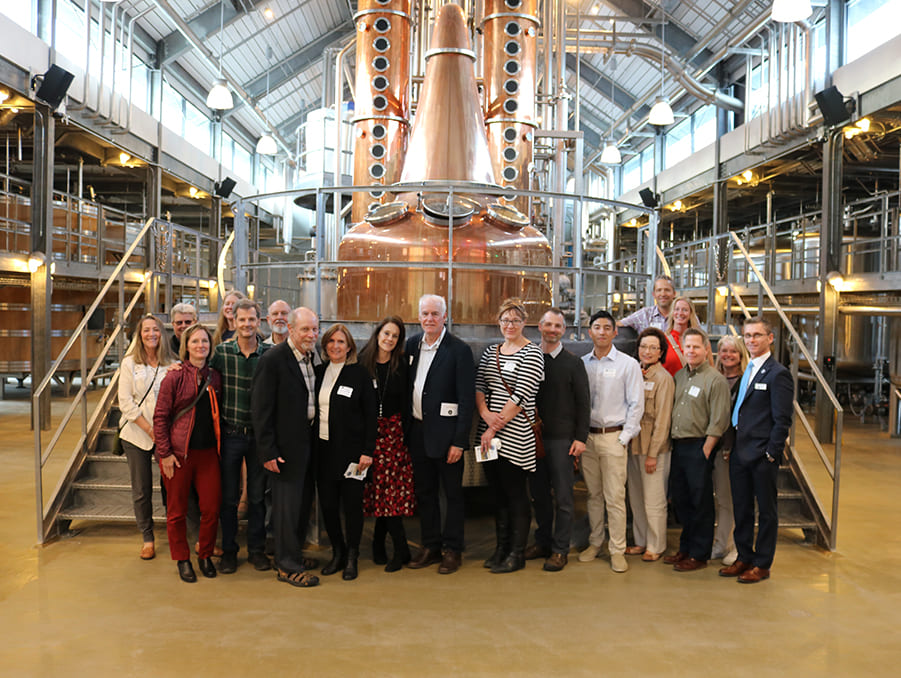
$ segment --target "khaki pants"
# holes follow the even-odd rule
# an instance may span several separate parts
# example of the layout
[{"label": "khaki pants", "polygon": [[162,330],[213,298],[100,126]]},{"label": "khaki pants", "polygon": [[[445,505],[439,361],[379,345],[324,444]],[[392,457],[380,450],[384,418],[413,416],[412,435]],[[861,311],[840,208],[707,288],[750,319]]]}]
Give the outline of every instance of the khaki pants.
[{"label": "khaki pants", "polygon": [[666,494],[671,454],[667,452],[657,456],[657,468],[653,474],[645,473],[645,463],[647,455],[630,455],[628,462],[628,493],[633,516],[632,528],[635,545],[644,547],[652,553],[659,554],[665,552],[667,545],[667,505]]},{"label": "khaki pants", "polygon": [[581,458],[583,475],[588,491],[588,500],[587,504],[590,526],[589,544],[600,548],[604,542],[604,517],[606,508],[610,542],[608,548],[611,555],[624,553],[626,546],[626,507],[625,503],[628,453],[625,447],[620,444],[618,439],[619,431],[603,434],[589,434],[586,449]]}]

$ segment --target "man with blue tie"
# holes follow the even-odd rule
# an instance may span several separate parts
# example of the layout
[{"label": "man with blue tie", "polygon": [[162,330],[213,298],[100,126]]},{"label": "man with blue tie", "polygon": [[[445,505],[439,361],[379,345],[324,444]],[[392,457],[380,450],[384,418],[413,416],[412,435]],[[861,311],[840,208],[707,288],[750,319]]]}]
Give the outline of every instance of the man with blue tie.
[{"label": "man with blue tie", "polygon": [[[737,577],[740,583],[755,583],[768,578],[775,551],[778,528],[777,497],[777,475],[792,418],[793,385],[789,371],[772,357],[771,350],[774,339],[772,325],[760,316],[744,322],[743,335],[751,360],[742,378],[732,416],[732,423],[736,431],[735,440],[730,458],[730,474],[735,522],[734,538],[739,557],[734,564],[719,571],[721,577]],[[759,513],[757,539],[754,543],[754,508],[756,498]]]}]

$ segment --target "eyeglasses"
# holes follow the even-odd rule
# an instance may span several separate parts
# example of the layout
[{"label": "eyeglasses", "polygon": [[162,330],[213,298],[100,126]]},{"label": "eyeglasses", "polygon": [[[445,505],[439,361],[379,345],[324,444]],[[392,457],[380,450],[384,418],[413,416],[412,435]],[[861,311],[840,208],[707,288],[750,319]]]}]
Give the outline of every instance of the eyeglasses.
[{"label": "eyeglasses", "polygon": [[762,339],[767,337],[769,335],[762,333],[745,333],[743,336],[745,340],[755,339],[756,340]]},{"label": "eyeglasses", "polygon": [[501,318],[499,322],[500,326],[518,326],[523,324],[525,322],[521,319],[517,318],[511,319],[505,318]]},{"label": "eyeglasses", "polygon": [[659,345],[654,345],[640,344],[639,347],[640,350],[654,350],[659,352],[661,349]]}]

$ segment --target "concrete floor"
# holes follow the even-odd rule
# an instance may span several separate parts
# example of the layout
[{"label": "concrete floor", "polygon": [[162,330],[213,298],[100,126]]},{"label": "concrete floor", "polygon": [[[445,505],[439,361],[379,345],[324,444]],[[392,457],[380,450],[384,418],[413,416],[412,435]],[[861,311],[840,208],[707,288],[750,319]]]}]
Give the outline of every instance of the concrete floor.
[{"label": "concrete floor", "polygon": [[800,532],[783,530],[771,580],[750,587],[717,577],[715,568],[683,575],[662,564],[630,559],[631,571],[614,575],[606,558],[584,565],[574,558],[562,573],[544,573],[536,561],[519,573],[492,576],[480,564],[493,548],[489,519],[467,523],[469,547],[460,573],[440,577],[434,569],[387,574],[366,559],[355,583],[329,577],[317,589],[298,590],[242,565],[236,574],[188,585],[180,582],[167,552],[164,529],[158,528],[158,558],[147,563],[137,558],[141,540],[134,526],[74,524],[75,535],[41,547],[35,547],[32,450],[27,401],[9,389],[10,399],[0,403],[0,497],[0,676],[239,676],[276,675],[325,676],[449,674],[476,676],[601,675],[633,673],[663,677],[691,672],[714,676],[898,676],[901,617],[901,537],[893,522],[901,515],[901,444],[872,428],[846,423],[838,552],[828,553],[802,542]]}]

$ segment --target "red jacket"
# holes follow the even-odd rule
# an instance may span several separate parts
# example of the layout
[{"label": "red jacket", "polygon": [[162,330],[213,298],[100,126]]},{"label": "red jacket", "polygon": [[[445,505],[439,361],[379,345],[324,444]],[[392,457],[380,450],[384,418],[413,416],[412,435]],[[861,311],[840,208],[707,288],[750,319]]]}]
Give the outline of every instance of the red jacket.
[{"label": "red jacket", "polygon": [[211,381],[208,388],[213,416],[213,423],[217,441],[217,452],[220,444],[220,432],[218,410],[218,396],[221,391],[221,377],[218,371],[207,366],[199,370],[186,360],[179,369],[171,369],[161,384],[153,419],[154,434],[157,460],[173,454],[180,459],[185,459],[195,420],[195,407],[175,421],[176,414],[191,404],[198,393],[198,386],[205,381],[207,373],[211,373]]}]

